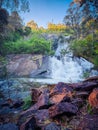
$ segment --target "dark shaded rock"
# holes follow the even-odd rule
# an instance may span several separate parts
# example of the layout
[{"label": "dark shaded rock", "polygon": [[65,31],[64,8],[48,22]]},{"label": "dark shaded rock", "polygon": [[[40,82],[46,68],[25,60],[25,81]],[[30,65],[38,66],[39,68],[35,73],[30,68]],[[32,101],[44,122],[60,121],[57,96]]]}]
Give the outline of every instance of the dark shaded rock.
[{"label": "dark shaded rock", "polygon": [[73,84],[74,89],[77,91],[92,91],[93,89],[98,87],[98,82],[83,82],[81,83]]},{"label": "dark shaded rock", "polygon": [[43,129],[46,130],[61,130],[60,126],[57,125],[53,122],[49,124]]},{"label": "dark shaded rock", "polygon": [[14,102],[13,101],[13,105],[9,107],[12,108],[17,108],[21,107],[24,103],[24,101],[22,100],[18,100]]},{"label": "dark shaded rock", "polygon": [[46,73],[47,75],[47,69],[40,69],[32,71],[31,77],[35,77],[33,78],[38,77],[36,78],[40,77],[44,77],[45,75]]},{"label": "dark shaded rock", "polygon": [[84,91],[85,92],[77,92],[75,95],[76,97],[81,98],[87,98],[89,95],[89,93]]},{"label": "dark shaded rock", "polygon": [[4,101],[5,102],[1,104],[1,107],[5,107],[16,108],[21,107],[24,103],[24,101],[22,100],[23,99],[14,101],[11,99],[6,99],[8,100]]},{"label": "dark shaded rock", "polygon": [[0,125],[0,130],[19,130],[17,126],[15,124],[9,123],[8,124]]},{"label": "dark shaded rock", "polygon": [[2,107],[4,108],[0,108],[0,115],[7,114],[12,112],[10,108],[8,107]]},{"label": "dark shaded rock", "polygon": [[98,115],[86,115],[80,123],[77,129],[78,130],[98,130]]},{"label": "dark shaded rock", "polygon": [[27,119],[26,122],[25,122],[20,126],[20,130],[42,130],[38,127],[37,127],[35,118],[33,117],[31,117]]},{"label": "dark shaded rock", "polygon": [[89,104],[94,108],[98,108],[98,88],[96,89],[92,90],[94,91],[89,95],[88,101],[89,99]]},{"label": "dark shaded rock", "polygon": [[11,105],[7,102],[6,102],[2,104],[1,103],[1,107],[9,107]]},{"label": "dark shaded rock", "polygon": [[[76,118],[72,118],[69,122],[69,126],[72,126],[72,129],[70,130],[76,130],[76,129],[80,122],[79,118],[78,117]],[[66,130],[66,129],[65,128],[65,130]]]},{"label": "dark shaded rock", "polygon": [[38,130],[42,127],[46,125],[45,121],[49,119],[49,113],[47,109],[43,109],[45,110],[39,110],[34,113],[31,113],[33,114],[29,116],[31,117],[26,117],[26,120],[22,123],[20,123],[20,130],[29,130],[30,129],[35,130],[39,129]]},{"label": "dark shaded rock", "polygon": [[37,126],[41,127],[46,125],[46,121],[50,122],[49,121],[49,113],[48,109],[44,109],[42,110],[38,110],[35,114],[34,112],[34,116],[36,120]]},{"label": "dark shaded rock", "polygon": [[65,102],[61,102],[63,103],[60,103],[49,108],[49,116],[52,118],[60,115],[65,114],[69,116],[73,116],[72,115],[77,113],[78,109],[77,106],[74,105],[70,103]]},{"label": "dark shaded rock", "polygon": [[77,99],[73,99],[71,103],[77,106],[78,106],[78,108],[82,107],[84,104],[84,100],[81,98],[75,98]]},{"label": "dark shaded rock", "polygon": [[90,81],[88,82],[97,81],[98,81],[98,76],[92,76],[94,77],[90,77],[83,81],[84,82]]}]

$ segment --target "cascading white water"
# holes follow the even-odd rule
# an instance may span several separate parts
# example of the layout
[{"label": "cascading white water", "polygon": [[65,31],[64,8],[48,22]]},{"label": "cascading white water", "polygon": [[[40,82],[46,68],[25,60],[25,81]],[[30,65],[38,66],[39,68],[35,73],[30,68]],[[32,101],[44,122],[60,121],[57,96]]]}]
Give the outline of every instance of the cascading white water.
[{"label": "cascading white water", "polygon": [[[50,59],[50,72],[51,70],[50,76],[56,83],[56,81],[61,82],[59,81],[68,82],[76,82],[80,81],[84,79],[84,73],[87,73],[85,72],[90,71],[93,66],[93,64],[82,58],[72,58],[73,56],[72,52],[70,52],[68,46],[68,41],[67,43],[66,39],[65,37],[65,42],[63,43],[58,42],[58,47],[55,53],[55,56],[51,57],[50,57],[49,61]],[[62,53],[62,48],[64,51],[64,49],[69,53],[66,53],[66,54],[62,56],[61,51]]]}]

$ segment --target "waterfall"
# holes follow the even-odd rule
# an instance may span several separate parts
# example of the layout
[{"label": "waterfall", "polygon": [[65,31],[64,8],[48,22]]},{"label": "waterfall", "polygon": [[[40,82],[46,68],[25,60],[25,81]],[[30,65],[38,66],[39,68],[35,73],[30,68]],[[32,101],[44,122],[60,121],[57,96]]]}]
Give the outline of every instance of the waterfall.
[{"label": "waterfall", "polygon": [[[91,74],[90,72],[94,65],[83,58],[78,58],[74,57],[73,59],[73,54],[69,49],[68,44],[69,44],[67,39],[69,38],[67,37],[66,36],[63,43],[59,42],[61,41],[59,40],[57,49],[56,50],[55,55],[49,58],[50,68],[49,67],[50,71],[50,76],[56,83],[56,81],[61,82],[61,81],[66,82],[75,82],[82,81],[84,78],[84,74],[89,72]],[[66,55],[62,55],[62,51],[64,51],[64,49],[66,53],[64,54]]]}]

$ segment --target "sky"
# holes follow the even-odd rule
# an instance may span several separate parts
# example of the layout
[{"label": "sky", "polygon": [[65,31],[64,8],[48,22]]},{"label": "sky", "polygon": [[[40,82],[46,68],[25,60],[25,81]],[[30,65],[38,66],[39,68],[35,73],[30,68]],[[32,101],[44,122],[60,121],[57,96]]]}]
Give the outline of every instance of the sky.
[{"label": "sky", "polygon": [[45,28],[47,27],[47,25],[49,22],[53,22],[55,24],[62,23],[63,21],[63,19],[66,14],[66,10],[67,10],[69,5],[72,0],[29,0],[30,6],[30,12],[22,14],[22,17],[25,24],[30,21],[33,20],[37,23],[39,27],[42,26]]}]

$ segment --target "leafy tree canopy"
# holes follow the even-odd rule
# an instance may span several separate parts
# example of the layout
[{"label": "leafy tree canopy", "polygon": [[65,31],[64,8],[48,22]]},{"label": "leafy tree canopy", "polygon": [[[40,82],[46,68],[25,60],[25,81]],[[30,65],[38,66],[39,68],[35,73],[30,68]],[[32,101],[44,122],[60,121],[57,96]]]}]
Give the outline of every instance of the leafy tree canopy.
[{"label": "leafy tree canopy", "polygon": [[7,11],[8,9],[12,12],[13,11],[25,11],[23,12],[28,11],[29,11],[29,4],[28,0],[0,0],[0,8],[5,8]]}]

